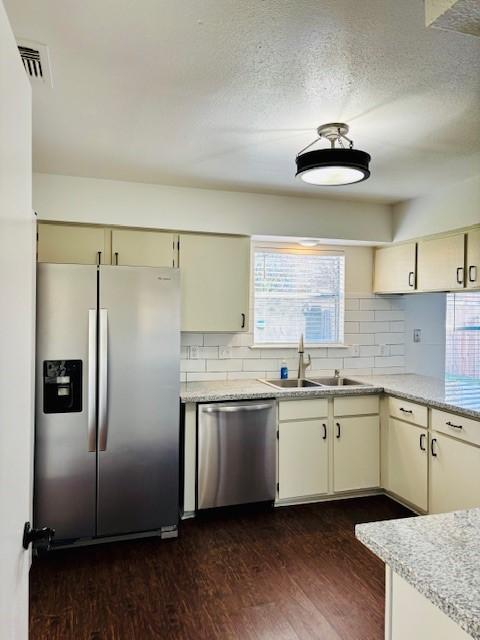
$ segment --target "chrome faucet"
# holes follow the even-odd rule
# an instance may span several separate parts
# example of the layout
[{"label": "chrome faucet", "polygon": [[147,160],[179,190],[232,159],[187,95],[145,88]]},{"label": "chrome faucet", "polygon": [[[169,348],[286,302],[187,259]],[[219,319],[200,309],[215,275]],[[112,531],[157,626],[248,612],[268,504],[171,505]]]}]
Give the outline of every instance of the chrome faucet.
[{"label": "chrome faucet", "polygon": [[334,372],[334,378],[338,380],[340,377],[340,371],[339,369],[335,369]]},{"label": "chrome faucet", "polygon": [[309,353],[307,362],[305,362],[304,357],[304,341],[303,334],[301,334],[298,349],[299,357],[298,372],[297,377],[299,381],[305,378],[305,372],[308,367],[311,366],[311,358]]}]

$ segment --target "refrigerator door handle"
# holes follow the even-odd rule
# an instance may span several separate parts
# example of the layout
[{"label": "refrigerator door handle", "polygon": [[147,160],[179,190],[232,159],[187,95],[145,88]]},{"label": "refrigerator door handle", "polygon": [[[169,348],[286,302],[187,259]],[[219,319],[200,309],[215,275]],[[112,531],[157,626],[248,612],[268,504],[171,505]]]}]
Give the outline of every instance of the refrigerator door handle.
[{"label": "refrigerator door handle", "polygon": [[88,387],[87,394],[88,398],[87,417],[87,434],[88,452],[96,452],[96,385],[97,355],[96,351],[97,329],[97,311],[94,309],[89,309],[88,314]]},{"label": "refrigerator door handle", "polygon": [[107,446],[108,422],[108,311],[100,308],[99,328],[99,385],[99,451],[105,451]]}]

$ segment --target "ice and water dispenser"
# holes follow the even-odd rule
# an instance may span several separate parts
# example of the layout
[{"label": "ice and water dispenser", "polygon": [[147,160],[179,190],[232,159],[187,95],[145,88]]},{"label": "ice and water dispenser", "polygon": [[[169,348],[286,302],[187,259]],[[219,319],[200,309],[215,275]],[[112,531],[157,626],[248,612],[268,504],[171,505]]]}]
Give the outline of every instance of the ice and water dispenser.
[{"label": "ice and water dispenser", "polygon": [[43,409],[44,413],[57,413],[82,412],[82,360],[48,360],[43,362],[43,369],[44,405]]}]

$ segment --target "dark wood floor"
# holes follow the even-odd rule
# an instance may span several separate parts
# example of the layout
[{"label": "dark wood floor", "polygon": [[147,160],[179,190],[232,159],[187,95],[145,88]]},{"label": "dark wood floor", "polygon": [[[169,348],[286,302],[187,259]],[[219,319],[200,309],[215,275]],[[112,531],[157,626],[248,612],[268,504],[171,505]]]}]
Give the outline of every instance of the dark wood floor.
[{"label": "dark wood floor", "polygon": [[182,523],[179,540],[163,541],[152,539],[55,552],[35,560],[31,572],[31,640],[231,640],[292,640],[305,639],[340,640],[382,640],[384,609],[384,565],[354,538],[354,524],[362,522],[412,515],[387,497],[367,498],[277,509],[266,512],[216,515]]}]

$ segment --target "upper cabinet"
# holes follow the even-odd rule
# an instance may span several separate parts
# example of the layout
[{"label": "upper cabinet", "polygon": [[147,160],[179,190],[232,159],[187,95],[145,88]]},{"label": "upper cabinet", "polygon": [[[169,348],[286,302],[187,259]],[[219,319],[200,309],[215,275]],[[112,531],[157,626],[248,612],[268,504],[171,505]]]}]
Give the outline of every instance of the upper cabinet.
[{"label": "upper cabinet", "polygon": [[61,224],[39,223],[37,228],[38,236],[37,252],[38,252],[38,262],[86,264],[110,264],[109,232],[101,227]]},{"label": "upper cabinet", "polygon": [[401,293],[414,291],[416,282],[416,243],[413,242],[394,246],[378,248],[375,252],[374,293]]},{"label": "upper cabinet", "polygon": [[466,284],[467,288],[480,288],[480,229],[475,229],[467,232],[467,249],[466,272]]},{"label": "upper cabinet", "polygon": [[417,287],[419,291],[450,291],[464,288],[465,278],[465,233],[460,233],[443,237],[422,240],[418,241],[418,260]]},{"label": "upper cabinet", "polygon": [[128,229],[112,229],[111,241],[112,245],[112,265],[161,267],[172,267],[177,266],[177,259],[178,255],[177,246],[178,235],[169,232],[132,230]]},{"label": "upper cabinet", "polygon": [[247,330],[248,321],[250,268],[250,238],[240,237],[193,234],[180,234],[179,249],[182,290],[182,331],[234,332]]}]

